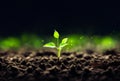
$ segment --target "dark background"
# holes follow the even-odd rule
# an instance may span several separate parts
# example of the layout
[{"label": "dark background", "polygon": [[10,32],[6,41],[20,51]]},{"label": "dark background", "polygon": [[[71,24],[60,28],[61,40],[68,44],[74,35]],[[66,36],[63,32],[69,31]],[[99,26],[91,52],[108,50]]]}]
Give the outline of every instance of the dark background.
[{"label": "dark background", "polygon": [[35,33],[41,35],[48,35],[52,33],[54,29],[58,30],[60,33],[65,34],[70,34],[72,33],[77,34],[77,33],[101,35],[114,34],[119,33],[120,27],[120,9],[118,6],[119,4],[111,2],[90,2],[84,1],[86,2],[74,1],[65,1],[67,0],[61,1],[53,1],[49,0],[49,1],[44,0],[40,2],[36,2],[32,0],[28,0],[30,1],[22,1],[8,2],[4,4],[7,4],[1,7],[0,8],[0,36],[4,36],[19,35],[23,33]]}]

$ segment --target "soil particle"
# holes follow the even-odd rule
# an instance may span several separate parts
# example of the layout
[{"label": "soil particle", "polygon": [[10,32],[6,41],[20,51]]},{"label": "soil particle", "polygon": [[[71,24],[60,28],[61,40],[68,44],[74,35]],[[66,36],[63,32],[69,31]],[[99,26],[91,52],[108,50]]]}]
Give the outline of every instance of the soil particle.
[{"label": "soil particle", "polygon": [[83,56],[83,54],[76,54],[77,59],[78,58],[82,58]]},{"label": "soil particle", "polygon": [[117,51],[115,50],[107,50],[102,54],[107,55],[116,55],[117,53]]},{"label": "soil particle", "polygon": [[94,52],[94,51],[90,49],[86,49],[87,54],[93,54]]}]

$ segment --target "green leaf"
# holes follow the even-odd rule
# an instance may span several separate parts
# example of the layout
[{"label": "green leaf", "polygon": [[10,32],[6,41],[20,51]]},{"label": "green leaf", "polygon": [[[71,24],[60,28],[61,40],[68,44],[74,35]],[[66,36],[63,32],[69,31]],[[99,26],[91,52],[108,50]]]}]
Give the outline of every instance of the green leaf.
[{"label": "green leaf", "polygon": [[69,44],[65,43],[61,43],[60,46],[60,48],[62,48],[66,46],[67,45]]},{"label": "green leaf", "polygon": [[69,38],[63,38],[61,43],[67,43],[68,39]]},{"label": "green leaf", "polygon": [[54,38],[56,38],[58,39],[59,38],[59,34],[58,31],[55,30],[54,32],[54,36],[53,34]]},{"label": "green leaf", "polygon": [[61,43],[60,44],[61,49],[62,48],[66,46],[67,45],[69,44],[67,44],[68,38],[63,38]]},{"label": "green leaf", "polygon": [[46,47],[55,48],[56,47],[55,44],[56,43],[50,42],[46,44],[42,47]]}]

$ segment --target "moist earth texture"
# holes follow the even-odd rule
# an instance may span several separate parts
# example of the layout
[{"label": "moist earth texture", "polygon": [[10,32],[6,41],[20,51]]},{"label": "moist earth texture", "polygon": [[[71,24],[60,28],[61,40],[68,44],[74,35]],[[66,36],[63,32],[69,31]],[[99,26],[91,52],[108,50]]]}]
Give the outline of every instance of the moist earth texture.
[{"label": "moist earth texture", "polygon": [[64,52],[62,53],[60,58],[57,57],[55,52],[49,51],[0,51],[0,81],[120,81],[120,53],[115,51],[116,50],[108,50],[100,54],[101,53],[97,53],[91,50],[87,50],[86,52],[79,52],[81,53],[73,52]]}]

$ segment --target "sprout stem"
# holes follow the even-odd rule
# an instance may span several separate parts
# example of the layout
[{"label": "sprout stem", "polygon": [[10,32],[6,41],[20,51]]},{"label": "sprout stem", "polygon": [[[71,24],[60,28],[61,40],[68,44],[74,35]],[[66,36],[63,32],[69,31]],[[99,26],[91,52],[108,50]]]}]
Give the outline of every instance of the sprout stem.
[{"label": "sprout stem", "polygon": [[57,53],[58,58],[60,58],[61,52],[61,48],[57,48],[58,52],[58,55]]},{"label": "sprout stem", "polygon": [[56,46],[59,47],[59,39],[57,37]]}]

